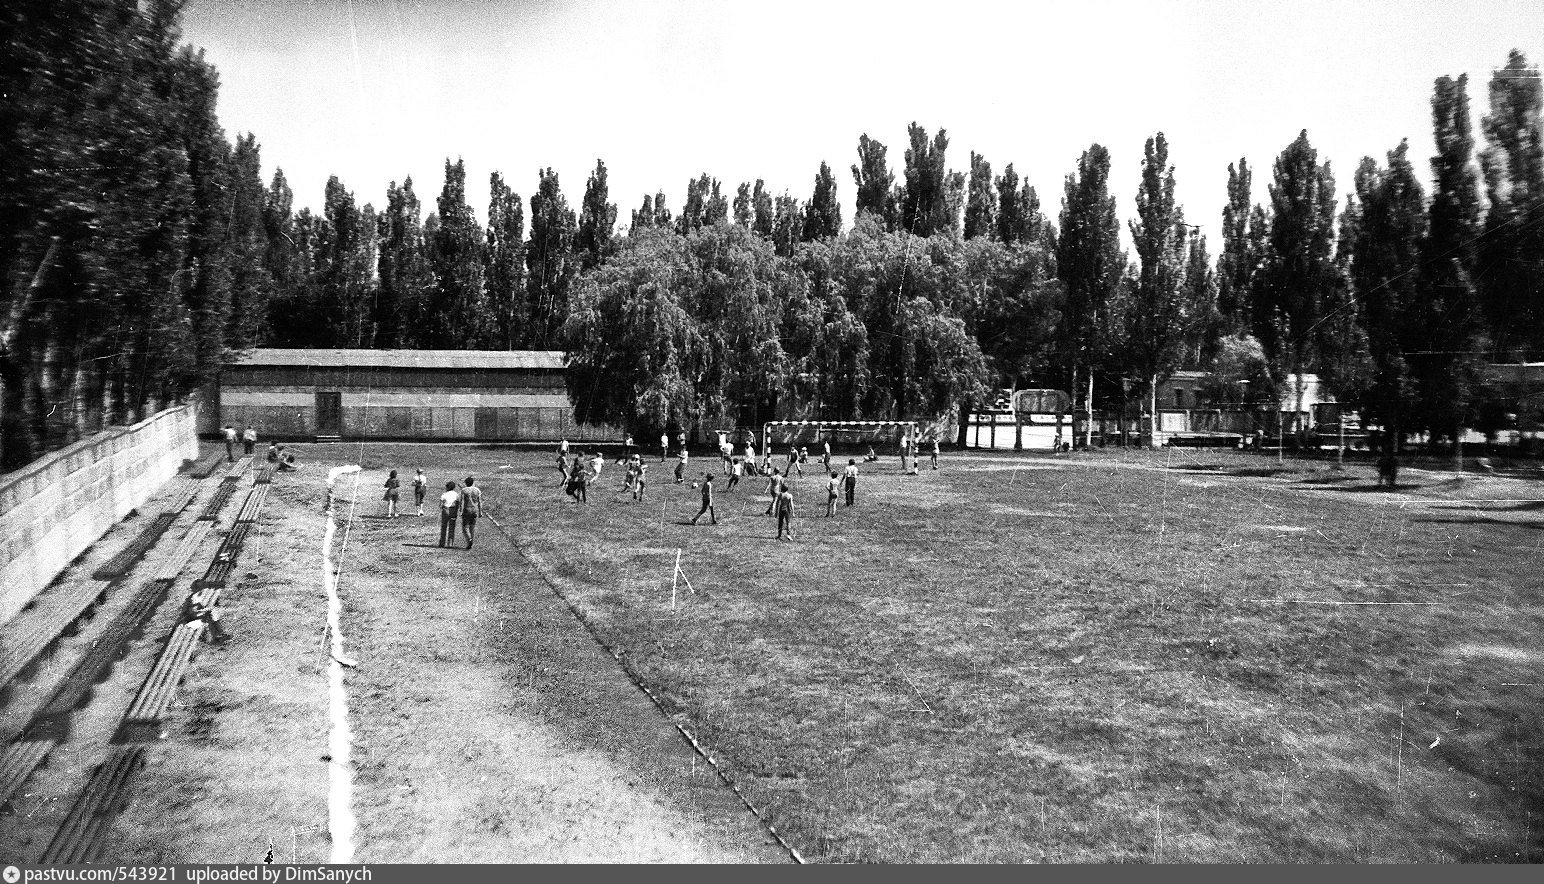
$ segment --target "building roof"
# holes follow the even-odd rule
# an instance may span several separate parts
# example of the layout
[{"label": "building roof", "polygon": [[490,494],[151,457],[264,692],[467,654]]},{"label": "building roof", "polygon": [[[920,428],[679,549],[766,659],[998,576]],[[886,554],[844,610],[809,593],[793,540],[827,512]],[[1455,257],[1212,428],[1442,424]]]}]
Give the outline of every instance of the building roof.
[{"label": "building roof", "polygon": [[318,348],[260,348],[232,358],[226,366],[359,368],[420,369],[541,369],[562,370],[565,366],[565,352],[556,350],[527,350],[505,351],[471,350],[424,350],[402,349],[383,350]]}]

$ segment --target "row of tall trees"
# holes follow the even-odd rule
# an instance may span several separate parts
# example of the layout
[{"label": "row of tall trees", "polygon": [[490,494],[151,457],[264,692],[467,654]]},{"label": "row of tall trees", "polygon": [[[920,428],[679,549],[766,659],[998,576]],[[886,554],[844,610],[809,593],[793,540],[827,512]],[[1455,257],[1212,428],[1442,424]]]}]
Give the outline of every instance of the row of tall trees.
[{"label": "row of tall trees", "polygon": [[[978,402],[992,386],[1069,388],[1087,407],[1140,400],[1153,411],[1158,387],[1178,367],[1212,367],[1216,402],[1302,397],[1302,376],[1315,371],[1336,395],[1397,432],[1445,433],[1501,420],[1482,390],[1482,363],[1544,354],[1544,141],[1539,74],[1519,52],[1491,77],[1481,143],[1472,131],[1466,77],[1437,79],[1432,101],[1436,153],[1429,197],[1404,144],[1357,167],[1348,205],[1337,207],[1335,178],[1304,132],[1274,160],[1264,202],[1253,203],[1253,171],[1245,159],[1230,167],[1217,261],[1177,200],[1166,136],[1148,138],[1133,179],[1112,173],[1109,150],[1092,144],[1066,179],[1054,220],[1030,182],[972,152],[965,172],[949,167],[949,135],[913,124],[895,170],[886,145],[862,134],[851,168],[856,218],[844,226],[836,174],[821,162],[808,200],[771,192],[762,179],[729,187],[706,173],[690,181],[677,213],[662,192],[644,198],[622,230],[603,161],[596,161],[576,210],[551,169],[540,169],[528,200],[494,172],[480,224],[461,161],[447,161],[439,197],[425,208],[410,177],[390,184],[380,210],[331,178],[319,209],[299,208],[281,169],[264,186],[256,138],[227,139],[214,115],[219,77],[198,52],[180,44],[177,1],[53,4],[24,0],[0,10],[9,42],[0,77],[0,243],[0,464],[12,467],[107,423],[129,421],[188,392],[236,351],[255,346],[567,349],[573,356],[572,391],[585,419],[651,426],[791,397],[825,418],[929,417]],[[1123,232],[1112,188],[1134,186],[1137,210]]]},{"label": "row of tall trees", "polygon": [[0,5],[0,95],[0,356],[0,468],[14,468],[107,424],[129,422],[189,391],[232,350],[248,347],[268,338],[266,301],[274,283],[263,260],[273,241],[264,224],[265,199],[257,144],[250,135],[229,143],[215,116],[218,75],[200,52],[181,44],[176,0],[84,0],[62,4],[36,0],[19,0]]}]

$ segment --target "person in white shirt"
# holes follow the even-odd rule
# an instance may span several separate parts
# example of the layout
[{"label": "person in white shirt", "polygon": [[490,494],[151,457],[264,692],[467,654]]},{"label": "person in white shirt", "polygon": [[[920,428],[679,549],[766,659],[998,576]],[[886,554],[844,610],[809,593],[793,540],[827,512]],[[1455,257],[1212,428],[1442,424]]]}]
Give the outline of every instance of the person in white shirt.
[{"label": "person in white shirt", "polygon": [[459,512],[460,496],[454,481],[446,481],[445,490],[440,499],[440,521],[441,529],[439,547],[450,547],[454,545],[456,523]]},{"label": "person in white shirt", "polygon": [[236,430],[232,426],[227,424],[222,431],[227,452],[227,456],[228,462],[234,462],[234,446],[237,440]]},{"label": "person in white shirt", "polygon": [[660,461],[663,462],[667,459],[668,453],[668,445],[669,441],[667,433],[661,433],[660,440],[661,452]]},{"label": "person in white shirt", "polygon": [[850,459],[848,465],[845,469],[843,478],[845,493],[845,506],[854,506],[855,489],[858,473],[855,459]]},{"label": "person in white shirt", "polygon": [[255,427],[248,426],[243,433],[244,451],[245,455],[253,455],[255,447],[258,437]]}]

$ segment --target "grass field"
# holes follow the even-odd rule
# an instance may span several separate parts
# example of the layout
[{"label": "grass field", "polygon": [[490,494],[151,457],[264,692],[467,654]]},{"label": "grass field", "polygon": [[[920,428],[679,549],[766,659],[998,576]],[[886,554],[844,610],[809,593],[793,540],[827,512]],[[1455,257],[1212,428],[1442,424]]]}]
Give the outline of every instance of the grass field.
[{"label": "grass field", "polygon": [[[371,445],[308,448],[308,471],[357,457],[368,471],[424,466],[436,482],[473,472],[487,489],[487,509],[570,603],[718,758],[754,805],[810,859],[829,861],[1544,861],[1544,724],[1539,717],[1544,641],[1540,572],[1544,489],[1538,482],[1405,471],[1399,492],[1376,491],[1370,466],[1338,471],[1234,453],[1102,453],[1076,456],[946,455],[941,470],[904,478],[893,457],[862,475],[856,505],[827,520],[818,472],[795,482],[798,541],[777,543],[760,480],[718,495],[718,525],[688,526],[698,495],[656,463],[647,501],[631,501],[612,462],[584,506],[560,494],[549,454],[488,448]],[[672,572],[678,549],[685,578],[672,609]]]}]

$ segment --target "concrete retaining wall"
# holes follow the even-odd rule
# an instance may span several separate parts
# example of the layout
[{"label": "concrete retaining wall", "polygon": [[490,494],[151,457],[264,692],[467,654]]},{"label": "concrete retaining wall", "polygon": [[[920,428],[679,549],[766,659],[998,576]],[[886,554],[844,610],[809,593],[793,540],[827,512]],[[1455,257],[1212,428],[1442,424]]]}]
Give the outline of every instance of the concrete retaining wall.
[{"label": "concrete retaining wall", "polygon": [[22,469],[0,477],[0,622],[8,621],[71,562],[127,514],[144,503],[189,460],[198,456],[196,403],[165,410],[133,426],[110,429],[49,454]]}]

